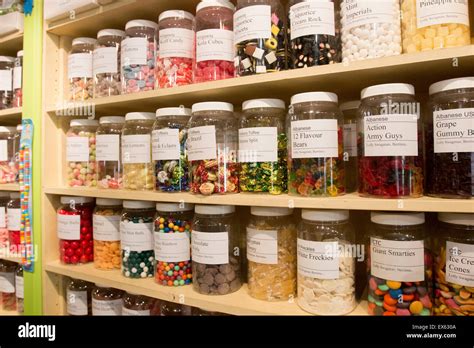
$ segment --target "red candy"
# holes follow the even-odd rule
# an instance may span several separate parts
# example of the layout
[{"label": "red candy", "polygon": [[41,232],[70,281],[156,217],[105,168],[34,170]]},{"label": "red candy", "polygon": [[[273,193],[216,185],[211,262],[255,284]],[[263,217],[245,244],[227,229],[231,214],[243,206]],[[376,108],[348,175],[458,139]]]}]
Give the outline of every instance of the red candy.
[{"label": "red candy", "polygon": [[185,85],[193,83],[193,60],[189,58],[164,58],[162,59],[158,59],[157,65],[158,69],[157,68],[158,74],[157,79],[159,88],[166,88]]},{"label": "red candy", "polygon": [[201,82],[212,81],[231,78],[234,77],[235,68],[233,62],[215,60],[206,61],[198,62],[196,65],[194,80],[197,83]]}]

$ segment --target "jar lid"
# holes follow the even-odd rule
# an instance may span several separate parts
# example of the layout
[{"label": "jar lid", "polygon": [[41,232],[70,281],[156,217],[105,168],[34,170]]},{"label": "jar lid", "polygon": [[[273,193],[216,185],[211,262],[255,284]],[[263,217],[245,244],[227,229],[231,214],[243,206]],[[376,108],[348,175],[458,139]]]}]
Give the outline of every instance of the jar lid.
[{"label": "jar lid", "polygon": [[429,93],[430,95],[451,90],[458,89],[470,88],[474,88],[474,76],[469,77],[465,77],[445,80],[432,84],[429,88]]},{"label": "jar lid", "polygon": [[157,211],[166,212],[173,212],[192,211],[194,208],[194,204],[190,204],[186,203],[183,204],[179,203],[156,203],[156,209]]},{"label": "jar lid", "polygon": [[277,99],[251,99],[253,100],[248,100],[243,102],[242,106],[242,110],[246,110],[254,108],[276,108],[285,109],[285,103],[283,100]]},{"label": "jar lid", "polygon": [[90,197],[71,196],[61,196],[60,200],[61,204],[70,204],[72,200],[73,201],[76,203],[81,204],[90,203],[94,202],[94,198]]},{"label": "jar lid", "polygon": [[234,108],[232,104],[225,102],[199,102],[201,103],[196,103],[192,105],[192,113],[203,111],[226,111],[233,112]]},{"label": "jar lid", "polygon": [[121,124],[125,122],[125,117],[121,116],[106,116],[100,118],[99,121],[100,124],[112,124],[116,123]]},{"label": "jar lid", "polygon": [[97,34],[97,38],[103,37],[106,36],[114,36],[125,37],[126,35],[125,31],[116,29],[102,29],[104,30],[100,30]]},{"label": "jar lid", "polygon": [[148,20],[139,19],[135,19],[127,22],[125,28],[126,30],[130,28],[137,27],[147,27],[152,28],[156,30],[158,28],[158,24],[156,22]]},{"label": "jar lid", "polygon": [[14,192],[10,193],[10,198],[13,199],[20,199],[20,197],[21,197],[19,192]]},{"label": "jar lid", "polygon": [[124,200],[123,203],[123,207],[129,209],[146,209],[153,208],[155,204],[154,202],[148,201],[138,201]]},{"label": "jar lid", "polygon": [[122,204],[122,200],[116,199],[98,198],[96,200],[96,204],[102,206],[121,206]]},{"label": "jar lid", "polygon": [[155,119],[155,115],[154,113],[146,112],[130,112],[125,115],[125,119],[126,121],[135,120],[153,120]]},{"label": "jar lid", "polygon": [[0,126],[0,133],[12,133],[16,131],[17,129],[16,127],[6,126]]},{"label": "jar lid", "polygon": [[6,56],[0,56],[0,62],[14,62],[15,60],[15,58],[14,57]]},{"label": "jar lid", "polygon": [[194,20],[194,16],[190,13],[186,11],[178,10],[167,10],[169,11],[165,11],[160,14],[159,17],[158,21],[160,21],[167,18],[176,18],[183,19]]},{"label": "jar lid", "polygon": [[191,112],[192,113],[190,108],[178,107],[169,107],[165,108],[160,108],[156,110],[156,117],[173,116],[191,116]]},{"label": "jar lid", "polygon": [[452,224],[470,226],[474,226],[474,214],[464,213],[438,213],[438,220],[443,222]]},{"label": "jar lid", "polygon": [[338,101],[338,97],[335,93],[327,92],[308,92],[306,93],[300,93],[292,96],[291,101],[291,105],[295,104],[307,102],[330,102],[337,103]]},{"label": "jar lid", "polygon": [[23,50],[21,50],[17,52],[17,57],[23,57]]},{"label": "jar lid", "polygon": [[94,38],[84,37],[81,37],[73,39],[72,43],[73,47],[75,45],[81,45],[86,44],[95,45],[97,42],[98,41]]},{"label": "jar lid", "polygon": [[349,219],[349,210],[324,210],[302,209],[302,218],[306,220],[315,221],[326,222],[330,222],[345,221]]},{"label": "jar lid", "polygon": [[357,109],[359,108],[361,103],[360,100],[353,100],[355,101],[351,101],[340,104],[340,107],[341,111],[352,110]]},{"label": "jar lid", "polygon": [[278,207],[262,207],[252,206],[251,209],[251,214],[255,216],[287,216],[292,214],[294,209],[290,208]]},{"label": "jar lid", "polygon": [[22,130],[22,124],[18,124],[16,127],[16,131],[19,132],[23,131]]},{"label": "jar lid", "polygon": [[374,223],[384,225],[401,226],[422,225],[425,221],[425,217],[424,213],[400,213],[378,212],[371,212],[371,221]]},{"label": "jar lid", "polygon": [[415,90],[414,86],[410,84],[396,83],[389,84],[383,84],[371,86],[366,88],[361,91],[361,100],[366,98],[380,95],[391,94],[402,94],[415,95]]},{"label": "jar lid", "polygon": [[195,205],[195,213],[199,214],[208,215],[221,215],[233,213],[235,212],[235,206],[229,205]]},{"label": "jar lid", "polygon": [[197,5],[196,12],[204,8],[209,7],[225,7],[230,9],[233,11],[235,10],[235,6],[229,1],[225,0],[203,0]]},{"label": "jar lid", "polygon": [[71,127],[78,126],[98,126],[99,124],[100,123],[96,120],[88,119],[74,119],[70,121],[70,125]]}]

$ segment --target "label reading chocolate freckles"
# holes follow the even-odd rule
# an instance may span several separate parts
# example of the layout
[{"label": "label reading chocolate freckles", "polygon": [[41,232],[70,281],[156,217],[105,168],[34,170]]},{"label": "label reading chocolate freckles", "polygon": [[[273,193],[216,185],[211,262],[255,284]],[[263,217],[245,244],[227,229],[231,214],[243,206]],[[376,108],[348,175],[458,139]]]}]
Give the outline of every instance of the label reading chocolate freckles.
[{"label": "label reading chocolate freckles", "polygon": [[446,281],[452,283],[469,287],[474,287],[474,244],[466,244],[447,241],[446,246]]},{"label": "label reading chocolate freckles", "polygon": [[193,261],[204,264],[225,264],[229,263],[229,236],[228,232],[202,232],[193,230],[191,238],[192,238],[192,255]]}]

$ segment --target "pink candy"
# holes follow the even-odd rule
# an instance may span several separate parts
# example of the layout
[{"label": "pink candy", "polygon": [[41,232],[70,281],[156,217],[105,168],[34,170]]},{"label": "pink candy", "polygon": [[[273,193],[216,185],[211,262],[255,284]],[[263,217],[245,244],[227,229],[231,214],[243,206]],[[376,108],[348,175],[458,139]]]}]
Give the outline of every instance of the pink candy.
[{"label": "pink candy", "polygon": [[158,59],[157,64],[157,80],[159,88],[167,88],[177,86],[185,85],[193,83],[193,59],[189,58],[164,58],[162,59]]},{"label": "pink candy", "polygon": [[203,61],[196,64],[195,74],[194,79],[196,83],[209,81],[213,81],[230,78],[234,77],[235,69],[233,62],[231,62],[220,60],[212,60],[208,61]]}]

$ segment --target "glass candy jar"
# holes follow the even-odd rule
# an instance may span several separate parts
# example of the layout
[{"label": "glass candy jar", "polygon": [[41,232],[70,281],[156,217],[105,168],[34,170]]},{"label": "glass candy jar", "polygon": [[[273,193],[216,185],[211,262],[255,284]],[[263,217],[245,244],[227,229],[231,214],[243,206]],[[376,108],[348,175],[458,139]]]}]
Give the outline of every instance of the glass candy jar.
[{"label": "glass candy jar", "polygon": [[4,260],[0,260],[0,286],[1,308],[4,311],[15,311],[16,309],[15,276],[15,272],[17,267],[17,263]]},{"label": "glass candy jar", "polygon": [[345,183],[346,193],[351,193],[357,191],[357,182],[358,184],[357,176],[358,172],[357,167],[358,161],[357,154],[358,156],[357,139],[357,121],[358,109],[360,105],[360,101],[352,101],[341,104],[340,108],[343,114],[344,118],[343,132],[344,148],[345,176]]},{"label": "glass candy jar", "polygon": [[17,311],[20,315],[24,313],[24,284],[23,269],[22,265],[18,264],[18,265],[15,272],[15,287],[16,303]]},{"label": "glass candy jar", "polygon": [[143,295],[136,294],[129,292],[125,292],[122,299],[123,303],[122,308],[122,316],[149,316],[152,308],[154,304],[154,299]]},{"label": "glass candy jar", "polygon": [[67,302],[67,313],[71,316],[88,316],[92,315],[92,294],[93,284],[83,280],[77,279],[71,279],[68,284],[66,292]]},{"label": "glass candy jar", "polygon": [[92,295],[92,316],[122,316],[122,298],[124,291],[112,288],[106,285],[96,283],[93,288]]},{"label": "glass candy jar", "polygon": [[68,69],[69,91],[69,101],[84,101],[93,98],[94,83],[93,72],[93,53],[97,40],[93,38],[81,37],[73,39],[72,43],[71,51],[68,57]]},{"label": "glass candy jar", "polygon": [[17,56],[15,60],[13,71],[13,82],[12,86],[13,90],[12,107],[22,107],[22,99],[23,101],[22,95],[23,95],[22,91],[22,87],[23,81],[22,82],[23,74],[23,50],[17,51]]},{"label": "glass candy jar", "polygon": [[21,209],[20,192],[15,192],[10,194],[10,200],[7,205],[7,225],[9,241],[10,251],[11,254],[20,256],[22,249],[20,232],[21,226]]},{"label": "glass candy jar", "polygon": [[6,109],[12,107],[12,98],[13,90],[12,92],[13,84],[13,71],[15,63],[15,58],[6,56],[0,56],[0,110]]},{"label": "glass candy jar", "polygon": [[16,183],[18,174],[17,160],[15,157],[15,145],[16,127],[0,126],[0,184],[5,184]]}]

